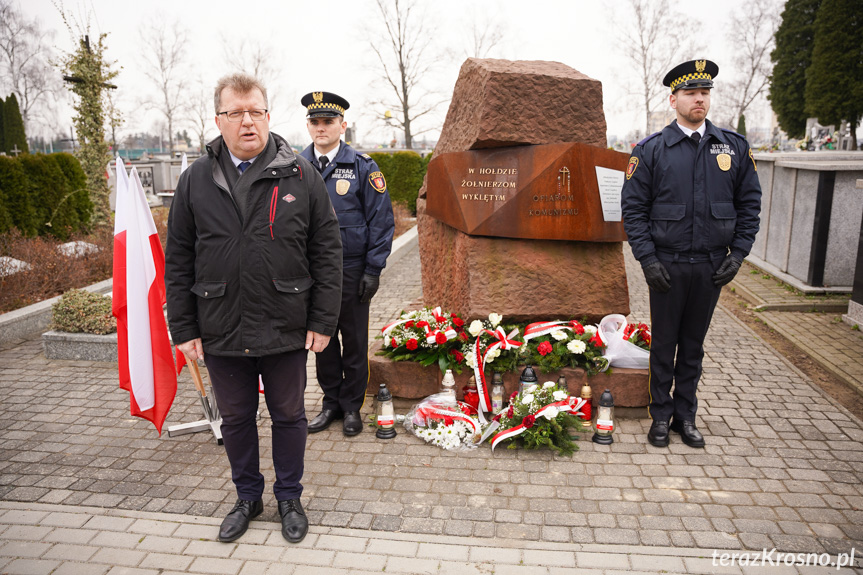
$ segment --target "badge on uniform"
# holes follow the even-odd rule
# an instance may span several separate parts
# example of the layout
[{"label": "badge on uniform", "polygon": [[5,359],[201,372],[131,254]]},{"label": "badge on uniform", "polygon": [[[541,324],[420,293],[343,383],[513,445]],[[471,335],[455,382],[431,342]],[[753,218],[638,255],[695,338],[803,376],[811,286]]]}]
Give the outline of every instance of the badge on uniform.
[{"label": "badge on uniform", "polygon": [[284,196],[281,198],[285,201],[289,203],[293,202],[296,198],[291,194],[289,193]]},{"label": "badge on uniform", "polygon": [[338,195],[345,195],[349,192],[350,185],[349,181],[343,179],[339,179],[336,183],[336,191]]},{"label": "badge on uniform", "polygon": [[630,158],[629,163],[627,167],[626,174],[626,179],[629,180],[634,173],[637,167],[638,163],[638,158],[634,156]]},{"label": "badge on uniform", "polygon": [[386,192],[386,184],[384,176],[381,171],[377,171],[369,174],[369,181],[372,186],[377,192],[382,193]]},{"label": "badge on uniform", "polygon": [[748,154],[749,152],[749,156],[753,163],[754,169],[756,172],[757,170],[757,165],[753,155],[752,152],[751,148],[750,147]]},{"label": "badge on uniform", "polygon": [[731,155],[722,153],[716,156],[719,167],[722,171],[728,171],[731,167]]}]

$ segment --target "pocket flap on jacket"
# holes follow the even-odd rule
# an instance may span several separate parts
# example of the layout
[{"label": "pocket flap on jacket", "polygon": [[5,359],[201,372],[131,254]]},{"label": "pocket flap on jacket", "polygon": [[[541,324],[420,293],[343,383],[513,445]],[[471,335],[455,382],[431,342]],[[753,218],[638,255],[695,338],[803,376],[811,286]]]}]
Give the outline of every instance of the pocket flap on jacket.
[{"label": "pocket flap on jacket", "polygon": [[341,228],[366,226],[365,215],[360,211],[352,210],[350,211],[339,212],[337,215],[339,221],[339,225]]},{"label": "pocket flap on jacket", "polygon": [[226,282],[204,281],[196,282],[191,289],[192,292],[200,297],[207,299],[225,296]]},{"label": "pocket flap on jacket", "polygon": [[650,218],[652,220],[668,220],[677,221],[683,219],[686,211],[686,204],[654,204],[651,209]]},{"label": "pocket flap on jacket", "polygon": [[736,211],[733,202],[711,202],[711,211],[714,218],[721,219],[732,219],[736,218]]},{"label": "pocket flap on jacket", "polygon": [[276,290],[283,293],[300,293],[306,291],[314,284],[314,280],[308,276],[285,279],[273,279]]}]

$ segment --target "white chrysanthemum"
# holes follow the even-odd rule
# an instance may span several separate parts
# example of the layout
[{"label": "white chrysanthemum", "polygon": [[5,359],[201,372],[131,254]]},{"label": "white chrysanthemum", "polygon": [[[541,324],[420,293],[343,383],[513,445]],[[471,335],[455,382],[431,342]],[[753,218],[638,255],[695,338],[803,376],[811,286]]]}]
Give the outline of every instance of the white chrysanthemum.
[{"label": "white chrysanthemum", "polygon": [[597,331],[597,327],[592,325],[585,325],[584,328],[585,333],[590,335],[591,336],[595,335]]},{"label": "white chrysanthemum", "polygon": [[553,392],[553,398],[557,401],[561,401],[565,399],[568,395],[567,391],[562,390],[558,390]]},{"label": "white chrysanthemum", "polygon": [[586,349],[586,344],[581,340],[576,339],[571,341],[567,344],[567,349],[573,354],[582,354]]},{"label": "white chrysanthemum", "polygon": [[550,335],[555,339],[555,340],[560,341],[566,340],[568,336],[567,335],[563,330],[554,330],[556,331],[552,331]]},{"label": "white chrysanthemum", "polygon": [[538,388],[539,387],[535,384],[530,385],[525,391],[526,393],[531,394],[535,392]]},{"label": "white chrysanthemum", "polygon": [[551,420],[555,418],[559,413],[558,407],[550,406],[543,411],[543,415],[546,419]]},{"label": "white chrysanthemum", "polygon": [[556,383],[552,381],[547,381],[543,383],[543,388],[546,389],[550,388],[555,387]]},{"label": "white chrysanthemum", "polygon": [[498,326],[504,317],[496,313],[492,313],[490,314],[489,315],[489,320],[493,328]]},{"label": "white chrysanthemum", "polygon": [[474,320],[469,326],[468,331],[472,336],[476,337],[483,330],[483,326],[482,322],[478,320]]},{"label": "white chrysanthemum", "polygon": [[534,399],[534,395],[530,393],[528,393],[523,396],[521,400],[522,404],[527,405],[529,405]]}]

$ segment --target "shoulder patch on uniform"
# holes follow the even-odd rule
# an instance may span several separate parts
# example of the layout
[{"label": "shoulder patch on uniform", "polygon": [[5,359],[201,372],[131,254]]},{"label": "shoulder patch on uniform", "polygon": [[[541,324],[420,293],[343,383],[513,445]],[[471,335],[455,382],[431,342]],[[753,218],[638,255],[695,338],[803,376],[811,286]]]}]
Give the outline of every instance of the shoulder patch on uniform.
[{"label": "shoulder patch on uniform", "polygon": [[633,155],[629,160],[629,162],[626,171],[626,179],[629,180],[634,173],[638,165],[639,158]]},{"label": "shoulder patch on uniform", "polygon": [[655,132],[637,143],[639,146],[643,145],[650,140],[657,136],[661,134],[661,132]]},{"label": "shoulder patch on uniform", "polygon": [[386,182],[384,176],[381,171],[378,171],[370,173],[369,178],[369,182],[376,191],[383,194],[386,190]]},{"label": "shoulder patch on uniform", "polygon": [[365,159],[372,160],[372,158],[367,153],[363,153],[359,155]]}]

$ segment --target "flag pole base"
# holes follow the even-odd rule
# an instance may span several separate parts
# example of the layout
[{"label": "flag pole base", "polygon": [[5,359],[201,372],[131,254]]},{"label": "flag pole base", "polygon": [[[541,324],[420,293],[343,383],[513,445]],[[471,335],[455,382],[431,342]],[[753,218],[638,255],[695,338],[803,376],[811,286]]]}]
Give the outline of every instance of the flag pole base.
[{"label": "flag pole base", "polygon": [[199,421],[172,426],[168,428],[168,437],[174,437],[209,430],[211,430],[219,445],[223,445],[223,440],[221,432],[221,419],[212,421],[205,419]]}]

